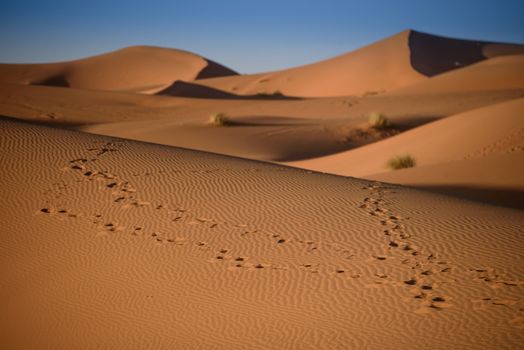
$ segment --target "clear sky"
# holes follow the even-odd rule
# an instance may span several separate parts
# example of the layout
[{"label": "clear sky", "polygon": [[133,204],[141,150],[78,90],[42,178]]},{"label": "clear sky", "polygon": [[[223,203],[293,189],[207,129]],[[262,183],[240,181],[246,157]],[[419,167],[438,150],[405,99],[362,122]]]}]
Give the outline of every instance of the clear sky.
[{"label": "clear sky", "polygon": [[151,45],[184,49],[200,54],[243,73],[274,70],[313,62],[352,50],[409,28],[440,35],[471,39],[524,43],[524,0],[258,0],[151,0],[147,1],[75,0],[0,0],[0,62],[20,63],[61,61],[89,56],[133,45]]}]

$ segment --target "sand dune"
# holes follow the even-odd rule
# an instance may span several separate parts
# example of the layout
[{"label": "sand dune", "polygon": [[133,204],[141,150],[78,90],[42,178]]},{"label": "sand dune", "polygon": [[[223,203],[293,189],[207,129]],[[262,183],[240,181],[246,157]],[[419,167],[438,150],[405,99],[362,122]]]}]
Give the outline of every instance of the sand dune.
[{"label": "sand dune", "polygon": [[317,97],[378,94],[383,92],[424,81],[429,77],[467,66],[483,60],[487,57],[485,52],[489,52],[489,58],[501,55],[524,53],[524,46],[452,39],[426,34],[411,30],[407,30],[384,40],[337,57],[305,66],[262,74],[218,78],[201,81],[201,83],[215,88],[240,94],[272,93],[276,91],[293,96]]},{"label": "sand dune", "polygon": [[202,57],[186,51],[144,46],[135,46],[126,48],[109,53],[69,62],[44,64],[0,64],[0,82],[35,85],[61,86],[84,89],[127,91],[146,93],[151,93],[162,90],[177,80],[184,80],[189,81],[206,78],[237,74],[228,68]]},{"label": "sand dune", "polygon": [[394,90],[391,94],[401,94],[405,95],[410,94],[416,95],[425,94],[436,94],[465,93],[475,91],[489,91],[521,89],[524,88],[524,55],[512,55],[507,56],[492,58],[464,68],[448,72],[424,81],[418,82],[406,87]]},{"label": "sand dune", "polygon": [[[130,47],[105,54],[69,62],[42,64],[0,64],[0,82],[7,83],[69,87],[73,88],[151,93],[161,92],[168,94],[189,97],[216,98],[230,98],[236,95],[267,97],[280,97],[284,95],[302,97],[318,97],[378,94],[424,81],[433,76],[468,66],[486,59],[506,55],[524,54],[524,46],[519,45],[462,40],[440,37],[411,30],[407,30],[391,37],[349,53],[309,65],[274,72],[248,75],[239,75],[230,69],[195,54],[181,50],[142,46]],[[521,72],[522,60],[512,63]],[[181,85],[199,79],[199,85]],[[498,80],[504,80],[510,67],[505,66],[504,76]]]},{"label": "sand dune", "polygon": [[[370,112],[381,111],[404,130],[442,117],[521,96],[524,90],[482,91],[463,94],[430,94],[414,97],[410,95],[385,95],[356,98],[305,99],[299,100],[273,99],[211,99],[156,96],[117,92],[96,91],[40,86],[0,85],[0,113],[6,115],[100,134],[216,152],[264,160],[295,160],[326,155],[346,150],[381,139],[381,134],[367,132],[367,119]],[[224,112],[236,123],[233,127],[219,128],[210,127],[208,123],[211,113]]]},{"label": "sand dune", "polygon": [[253,95],[259,93],[269,93],[280,92],[286,95],[310,97],[318,97],[337,96],[379,93],[393,88],[409,84],[424,78],[424,76],[414,70],[410,64],[410,55],[408,44],[410,32],[405,31],[382,41],[349,53],[323,61],[300,67],[270,73],[238,76],[234,78],[207,79],[200,82],[215,88],[240,94]]},{"label": "sand dune", "polygon": [[[495,187],[524,191],[524,179],[521,166],[524,154],[524,120],[521,115],[524,108],[524,98],[509,101],[455,115],[424,125],[391,138],[356,149],[320,158],[291,163],[295,166],[337,174],[372,178],[399,183],[432,186],[450,186],[471,183],[471,187],[480,187],[479,193],[470,198],[481,198],[482,186],[497,188]],[[417,166],[427,170],[418,169],[398,171],[374,177],[374,174],[387,172],[387,163],[391,158],[409,153],[417,162]],[[495,155],[514,154],[510,157],[503,157],[506,161],[493,163],[484,157]],[[439,170],[440,163],[463,161],[462,166],[442,164],[443,168]],[[448,166],[458,167],[453,176],[448,173]],[[475,168],[463,160],[477,159]],[[508,204],[514,203],[514,195],[508,194]],[[483,173],[490,178],[488,182],[483,181]],[[487,200],[492,194],[486,193]],[[425,168],[428,164],[434,166]],[[524,208],[524,202],[519,206]]]},{"label": "sand dune", "polygon": [[390,185],[328,175],[247,160],[2,120],[0,126],[3,170],[1,211],[4,233],[0,247],[2,262],[2,304],[0,340],[8,348],[73,348],[81,344],[86,348],[153,348],[262,349],[433,348],[518,348],[523,341],[524,238],[521,234],[524,218],[521,212],[467,202]]},{"label": "sand dune", "polygon": [[418,165],[424,165],[480,157],[495,153],[507,153],[524,150],[524,120],[521,113],[524,108],[524,99],[520,98],[515,100],[477,109],[445,118],[408,131],[396,136],[364,147],[325,157],[293,163],[293,165],[342,175],[363,176],[386,171],[388,160],[397,155],[409,153],[416,159]]}]

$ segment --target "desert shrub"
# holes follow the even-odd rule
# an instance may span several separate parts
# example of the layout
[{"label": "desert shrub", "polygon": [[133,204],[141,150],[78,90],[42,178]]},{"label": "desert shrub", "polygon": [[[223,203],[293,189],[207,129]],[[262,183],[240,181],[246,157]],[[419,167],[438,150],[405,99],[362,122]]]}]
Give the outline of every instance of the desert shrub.
[{"label": "desert shrub", "polygon": [[279,90],[275,90],[275,91],[271,93],[265,92],[259,92],[258,91],[257,96],[262,97],[272,98],[273,97],[285,97],[285,95]]},{"label": "desert shrub", "polygon": [[231,125],[231,119],[224,113],[215,113],[210,116],[209,125],[220,127],[221,126],[226,126]]},{"label": "desert shrub", "polygon": [[373,112],[369,114],[368,120],[369,126],[375,129],[386,129],[391,127],[392,126],[390,121],[382,114],[377,112]]},{"label": "desert shrub", "polygon": [[389,160],[388,164],[387,164],[390,169],[395,170],[414,167],[416,165],[416,161],[413,157],[408,154],[401,156],[397,156]]}]

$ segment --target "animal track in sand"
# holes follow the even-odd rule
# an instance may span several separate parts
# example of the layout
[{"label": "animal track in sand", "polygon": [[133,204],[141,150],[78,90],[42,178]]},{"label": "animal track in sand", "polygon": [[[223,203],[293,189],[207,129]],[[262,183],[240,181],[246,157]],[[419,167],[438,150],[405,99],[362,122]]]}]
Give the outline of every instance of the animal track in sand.
[{"label": "animal track in sand", "polygon": [[[402,257],[400,263],[410,267],[413,272],[413,277],[396,284],[406,286],[413,295],[414,299],[419,301],[421,306],[416,313],[426,313],[430,310],[441,310],[453,306],[450,302],[451,297],[442,294],[438,287],[443,283],[460,283],[460,280],[451,280],[445,276],[450,274],[455,268],[467,274],[467,270],[458,265],[441,259],[434,253],[425,253],[423,249],[414,245],[411,240],[411,236],[406,230],[406,222],[410,218],[404,218],[388,209],[385,195],[388,188],[377,183],[364,187],[371,194],[365,197],[360,207],[368,212],[369,216],[376,217],[383,229],[383,233],[386,239],[385,247],[392,255]],[[494,269],[486,267],[470,268],[469,272],[473,280],[485,283],[494,290],[511,290],[515,288],[522,288],[524,281],[499,274]],[[484,298],[473,301],[475,309],[483,309],[489,306],[510,308],[515,317],[510,321],[514,326],[524,328],[524,303],[522,299],[494,297],[489,295]],[[377,260],[386,259],[385,255],[374,256]]]},{"label": "animal track in sand", "polygon": [[[165,221],[166,225],[170,224],[183,225],[201,225],[202,229],[216,230],[220,231],[231,230],[237,231],[239,239],[248,239],[253,235],[265,237],[273,244],[274,249],[279,249],[277,254],[287,255],[290,249],[298,251],[302,254],[309,254],[317,252],[321,249],[331,250],[338,255],[342,255],[349,260],[354,256],[349,251],[341,249],[335,242],[323,242],[307,239],[292,239],[279,233],[268,232],[244,223],[235,223],[219,221],[207,216],[193,214],[188,209],[178,206],[172,207],[163,203],[152,203],[139,197],[137,188],[126,179],[103,168],[101,158],[118,152],[122,143],[109,142],[88,149],[89,154],[77,157],[69,161],[67,167],[62,169],[79,175],[80,179],[74,182],[84,181],[98,185],[97,190],[110,192],[111,196],[111,204],[116,205],[122,210],[129,210],[133,208],[150,207],[159,211],[160,216],[159,220]],[[172,246],[182,245],[189,243],[196,249],[213,251],[213,244],[205,244],[199,241],[190,242],[184,239],[170,237],[168,233],[161,231],[147,232],[147,229],[137,222],[128,222],[124,225],[108,220],[100,212],[93,215],[87,215],[99,231],[98,235],[107,235],[111,233],[126,232],[134,236],[149,237],[161,245]],[[251,262],[243,255],[239,255],[245,260],[237,261],[229,253],[219,252],[211,260],[224,263],[229,265],[251,269],[288,269],[273,262]],[[341,266],[333,273],[339,275],[350,274],[347,269]],[[134,176],[155,176],[161,173],[145,172],[147,173],[135,173]],[[202,173],[209,174],[220,170],[216,169],[212,171],[198,171]],[[321,271],[317,268],[306,270],[316,273]],[[326,270],[329,275],[334,272]],[[46,208],[50,213],[51,208]]]},{"label": "animal track in sand", "polygon": [[[303,238],[291,238],[284,234],[272,232],[243,223],[220,221],[208,216],[194,214],[192,211],[177,205],[150,202],[139,197],[140,191],[128,180],[103,168],[99,159],[118,152],[122,143],[109,142],[89,149],[90,155],[83,155],[69,161],[66,171],[70,171],[78,175],[82,181],[98,184],[97,189],[111,194],[111,204],[118,206],[119,210],[134,210],[133,208],[149,207],[158,211],[159,220],[164,221],[164,226],[179,225],[177,231],[184,225],[201,225],[201,230],[213,230],[217,232],[229,231],[233,235],[238,234],[238,239],[249,239],[254,235],[266,237],[277,251],[276,261],[266,262],[235,261],[235,257],[249,258],[237,251],[235,256],[228,253],[209,257],[215,262],[221,261],[229,266],[255,269],[259,263],[258,269],[282,269],[277,264],[279,255],[298,254],[306,258],[309,254],[322,252],[350,260],[354,255],[351,251],[334,242],[317,241]],[[409,240],[410,236],[405,231],[405,224],[407,220],[388,209],[385,197],[385,190],[377,185],[368,186],[372,194],[366,198],[361,206],[380,221],[386,240],[384,250],[391,253],[376,256],[378,260],[389,258],[392,251],[406,256],[403,261],[424,276],[446,271],[449,267],[444,265],[440,270],[426,267],[427,263],[422,262],[421,250],[414,246]],[[175,246],[188,244],[195,249],[207,251],[212,255],[217,243],[204,243],[198,240],[193,241],[169,236],[169,233],[154,232],[155,236],[138,222],[126,222],[125,226],[103,218],[100,213],[100,217],[85,215],[93,218],[92,222],[105,233],[126,232],[134,236],[149,237],[166,246]],[[351,272],[347,267],[342,265],[336,268],[331,267],[321,271],[318,266],[312,267],[298,266],[299,270],[343,276],[362,276]],[[142,174],[135,173],[134,176],[156,176],[162,172],[147,172]],[[45,206],[51,214],[52,206]],[[204,171],[205,175],[211,173]],[[428,280],[426,284],[433,282]],[[393,279],[392,275],[387,277]]]},{"label": "animal track in sand", "polygon": [[[109,154],[118,152],[123,143],[109,142],[96,145],[87,149],[89,154],[71,159],[63,170],[78,174],[80,180],[75,180],[75,184],[84,181],[98,185],[96,190],[107,191],[111,194],[111,205],[117,205],[122,210],[150,206],[154,203],[138,198],[137,190],[129,181],[103,168],[99,159]],[[248,237],[253,234],[264,235],[274,243],[275,247],[293,244],[292,240],[277,233],[266,233],[247,224],[220,222],[208,217],[192,215],[188,210],[179,206],[173,208],[163,203],[155,203],[153,208],[164,214],[160,214],[160,219],[170,224],[201,225],[204,229],[221,230],[228,229],[241,230],[239,237]],[[137,223],[128,222],[124,225],[108,220],[102,212],[86,216],[90,222],[96,226],[98,230],[97,236],[105,236],[111,233],[122,232],[127,232],[133,236],[150,237],[162,245],[178,246],[189,243],[197,249],[212,250],[212,246],[199,241],[192,242],[180,237],[171,237],[168,233],[161,231],[147,232],[146,228]],[[247,261],[248,257],[242,256],[240,261],[229,255],[226,251],[222,250],[215,256],[214,260],[231,262],[235,265],[250,269],[286,269],[267,262],[260,262],[252,263]],[[54,209],[50,206],[46,206],[39,212],[46,214],[78,215],[70,213],[64,209]],[[303,244],[310,253],[318,248],[318,242],[307,241],[295,244]],[[152,176],[156,174],[147,172],[142,174],[135,173],[134,176]],[[220,170],[216,169],[211,171],[203,170],[198,171],[207,174]],[[61,187],[67,188],[67,184]]]},{"label": "animal track in sand", "polygon": [[[522,297],[522,288],[524,281],[515,279],[497,272],[495,269],[488,267],[476,267],[468,269],[474,280],[484,284],[489,287],[492,292],[487,294],[484,298],[472,300],[474,308],[478,310],[485,310],[489,307],[506,307],[512,312],[513,316],[509,323],[516,327],[524,329],[524,301]],[[516,295],[521,296],[516,298]]]},{"label": "animal track in sand", "polygon": [[56,209],[48,207],[44,207],[39,210],[40,213],[51,215],[57,215],[61,217],[68,218],[76,218],[81,215],[80,214],[71,212],[71,211],[62,208]]},{"label": "animal track in sand", "polygon": [[[414,273],[413,277],[409,279],[401,280],[397,277],[387,276],[387,278],[392,278],[397,280],[394,284],[407,287],[410,292],[414,294],[414,299],[421,302],[421,309],[417,309],[417,311],[428,309],[440,310],[450,306],[448,297],[441,296],[435,289],[434,280],[436,271],[445,272],[446,266],[441,269],[435,269],[432,265],[436,263],[434,254],[422,255],[422,250],[414,245],[411,241],[411,235],[406,230],[406,222],[410,218],[404,218],[391,210],[387,205],[386,193],[394,193],[389,188],[377,183],[363,187],[363,189],[369,191],[370,195],[364,198],[363,202],[359,207],[367,211],[369,215],[376,218],[378,222],[382,227],[382,232],[385,238],[384,249],[390,253],[386,254],[372,256],[379,261],[386,261],[390,254],[394,262],[398,261],[402,264],[408,266]],[[375,284],[383,284],[385,276],[374,274],[382,280],[375,281]],[[431,280],[428,280],[432,274]]]}]

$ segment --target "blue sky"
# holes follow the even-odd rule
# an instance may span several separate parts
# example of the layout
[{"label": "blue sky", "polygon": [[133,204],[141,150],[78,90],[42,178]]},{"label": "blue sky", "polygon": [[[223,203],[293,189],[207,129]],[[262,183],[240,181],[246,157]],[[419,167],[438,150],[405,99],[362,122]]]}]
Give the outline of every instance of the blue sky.
[{"label": "blue sky", "polygon": [[174,0],[170,1],[50,0],[1,0],[0,5],[0,62],[48,62],[75,59],[105,52],[132,45],[150,45],[179,48],[195,52],[244,73],[274,70],[313,62],[352,50],[409,28],[440,35],[472,39],[524,43],[524,0],[379,0],[375,1],[329,0],[262,0]]}]

